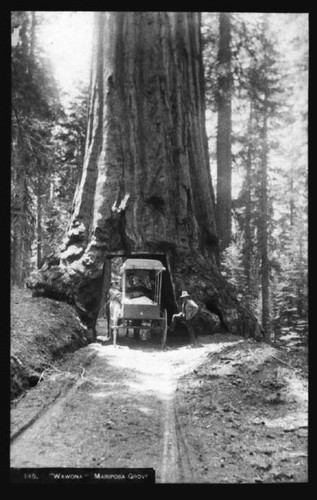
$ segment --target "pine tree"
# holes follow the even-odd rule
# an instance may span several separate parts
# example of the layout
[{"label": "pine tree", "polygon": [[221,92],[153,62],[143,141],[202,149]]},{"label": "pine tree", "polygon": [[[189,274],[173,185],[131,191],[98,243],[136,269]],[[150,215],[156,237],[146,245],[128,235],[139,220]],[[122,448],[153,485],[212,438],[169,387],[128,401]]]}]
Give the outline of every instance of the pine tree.
[{"label": "pine tree", "polygon": [[12,47],[12,198],[11,250],[13,255],[11,276],[14,282],[22,286],[31,266],[33,236],[37,234],[37,264],[40,265],[42,250],[42,236],[43,198],[47,184],[46,179],[52,154],[49,143],[51,130],[53,121],[60,112],[57,87],[48,64],[36,43],[37,17],[36,12],[12,12],[12,32],[18,32],[18,37]]},{"label": "pine tree", "polygon": [[219,15],[219,43],[217,67],[218,79],[217,99],[218,115],[217,140],[217,195],[216,214],[220,253],[229,246],[231,239],[231,138],[232,131],[231,118],[232,81],[231,64],[231,23],[230,14],[222,12]]},{"label": "pine tree", "polygon": [[[242,175],[241,188],[237,198],[233,197],[233,242],[223,257],[224,271],[240,284],[245,299],[262,314],[269,330],[273,318],[273,326],[285,324],[286,317],[296,319],[297,307],[307,303],[307,287],[305,279],[307,272],[307,233],[305,194],[307,187],[305,148],[305,131],[303,125],[307,117],[307,107],[300,88],[305,80],[305,58],[303,46],[307,48],[305,18],[295,15],[269,15],[269,25],[265,25],[265,16],[233,13],[231,17],[231,66],[233,79],[232,108],[232,132],[233,190],[237,193],[237,178]],[[210,67],[206,74],[209,84],[210,96],[215,86],[215,78],[210,77],[216,65],[210,57]],[[292,26],[297,36],[294,40],[290,34],[287,49],[281,44],[286,42],[279,34],[287,32],[286,26]],[[244,266],[244,277],[238,277],[241,258]],[[211,158],[215,158],[215,145],[211,140]],[[303,230],[295,229],[297,219],[301,220]],[[260,282],[263,278],[266,291],[263,296]],[[298,273],[294,267],[294,262],[298,263]],[[205,54],[210,54],[211,44]],[[263,274],[261,261],[265,263]],[[287,147],[283,146],[289,136]],[[284,293],[289,289],[290,295]],[[295,300],[296,306],[290,302]],[[265,305],[263,312],[262,301]]]},{"label": "pine tree", "polygon": [[49,254],[56,254],[62,243],[65,233],[70,222],[73,205],[73,200],[76,189],[79,185],[82,169],[84,153],[87,124],[88,88],[85,86],[80,86],[77,93],[73,98],[68,107],[63,118],[58,120],[52,130],[51,143],[54,153],[54,164],[51,170],[49,199],[47,203],[47,208],[45,222],[45,239],[46,243],[44,249],[46,257]]}]

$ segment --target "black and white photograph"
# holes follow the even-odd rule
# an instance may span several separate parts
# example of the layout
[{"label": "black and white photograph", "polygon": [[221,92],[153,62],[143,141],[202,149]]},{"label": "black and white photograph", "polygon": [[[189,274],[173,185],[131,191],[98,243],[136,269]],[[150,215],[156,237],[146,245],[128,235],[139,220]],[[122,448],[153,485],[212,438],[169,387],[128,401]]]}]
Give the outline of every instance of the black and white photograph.
[{"label": "black and white photograph", "polygon": [[11,10],[11,78],[10,353],[10,483],[55,484],[253,484],[309,483],[308,412],[309,403],[308,268],[308,120],[309,98],[309,12],[253,12],[169,11]]}]

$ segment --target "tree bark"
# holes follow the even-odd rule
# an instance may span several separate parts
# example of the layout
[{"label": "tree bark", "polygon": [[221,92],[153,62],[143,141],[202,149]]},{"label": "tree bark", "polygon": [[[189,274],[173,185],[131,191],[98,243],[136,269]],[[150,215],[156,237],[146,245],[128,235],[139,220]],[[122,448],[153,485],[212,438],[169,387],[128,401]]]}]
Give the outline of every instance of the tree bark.
[{"label": "tree bark", "polygon": [[290,228],[292,231],[294,224],[295,206],[294,199],[295,201],[294,182],[294,173],[293,162],[291,165],[290,173],[290,177],[289,196],[289,206],[290,224]]},{"label": "tree bark", "polygon": [[253,117],[252,102],[250,102],[250,107],[248,127],[248,138],[246,164],[245,193],[245,232],[244,255],[244,273],[246,278],[246,282],[247,304],[253,295],[252,290],[252,274],[251,270],[252,256],[252,234],[251,227],[252,205],[251,192],[252,188],[252,123]]},{"label": "tree bark", "polygon": [[218,314],[223,327],[235,333],[254,335],[259,326],[252,314],[240,305],[221,275],[217,264],[218,244],[215,217],[215,203],[209,165],[205,118],[204,85],[200,33],[200,13],[146,12],[103,12],[96,14],[89,117],[85,155],[81,180],[75,196],[71,223],[59,262],[47,263],[29,282],[35,293],[53,296],[74,301],[87,324],[93,324],[98,313],[102,291],[102,275],[105,257],[116,254],[130,255],[134,253],[161,254],[166,255],[176,300],[183,289],[188,290],[206,310]]},{"label": "tree bark", "polygon": [[26,159],[25,161],[23,138],[18,117],[16,114],[17,126],[17,133],[16,142],[13,147],[12,156],[12,168],[13,174],[12,178],[13,190],[13,195],[11,203],[12,216],[11,221],[12,247],[12,271],[11,275],[13,283],[21,287],[23,286],[26,275],[26,257],[30,252],[30,241],[28,235],[29,228],[27,215],[28,213],[28,193],[27,178],[25,169]]},{"label": "tree bark", "polygon": [[218,70],[219,74],[218,81],[218,100],[217,98],[218,112],[217,145],[217,203],[216,208],[217,224],[220,252],[224,250],[230,245],[231,239],[231,210],[232,206],[231,187],[231,104],[232,74],[231,76],[231,49],[230,45],[231,35],[230,13],[221,12],[219,15],[219,37]]},{"label": "tree bark", "polygon": [[261,173],[261,209],[260,232],[260,236],[261,262],[262,260],[261,269],[262,299],[262,326],[265,333],[265,338],[270,341],[270,320],[269,297],[269,270],[268,247],[268,207],[267,184],[267,167],[268,155],[267,150],[268,146],[267,141],[268,141],[267,132],[267,106],[265,100],[264,104],[263,117],[262,148]]},{"label": "tree bark", "polygon": [[37,266],[38,270],[41,266],[42,262],[42,183],[40,167],[39,165],[37,168],[37,225]]}]

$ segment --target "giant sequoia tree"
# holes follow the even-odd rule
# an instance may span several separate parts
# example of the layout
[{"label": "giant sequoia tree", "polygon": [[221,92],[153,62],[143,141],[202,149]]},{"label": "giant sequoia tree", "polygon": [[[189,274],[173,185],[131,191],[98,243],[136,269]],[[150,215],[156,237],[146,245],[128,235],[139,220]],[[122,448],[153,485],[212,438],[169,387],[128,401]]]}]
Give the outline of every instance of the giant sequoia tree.
[{"label": "giant sequoia tree", "polygon": [[[205,121],[204,84],[200,32],[200,14],[194,13],[145,12],[96,12],[91,83],[90,109],[82,177],[75,194],[72,219],[60,256],[43,267],[29,282],[35,293],[72,301],[76,304],[87,324],[93,325],[99,310],[107,257],[117,255],[130,255],[136,253],[163,254],[169,267],[174,295],[177,299],[182,289],[188,290],[205,309],[218,315],[223,326],[234,333],[253,335],[259,329],[253,315],[240,305],[221,275],[218,266],[218,242],[215,218],[214,196],[210,173]],[[165,296],[165,302],[172,308],[172,302]],[[204,323],[208,329],[208,313]]]}]

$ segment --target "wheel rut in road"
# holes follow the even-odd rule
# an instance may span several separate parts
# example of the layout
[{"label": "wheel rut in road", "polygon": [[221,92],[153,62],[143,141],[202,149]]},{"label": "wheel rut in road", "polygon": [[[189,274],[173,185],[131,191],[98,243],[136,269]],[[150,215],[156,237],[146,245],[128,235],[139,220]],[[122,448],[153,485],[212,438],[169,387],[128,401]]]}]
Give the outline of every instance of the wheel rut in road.
[{"label": "wheel rut in road", "polygon": [[160,482],[173,484],[177,483],[192,482],[193,474],[190,457],[177,416],[177,409],[175,405],[175,396],[177,388],[177,378],[170,383],[170,392],[162,396],[163,409],[161,418],[163,423],[163,447]]},{"label": "wheel rut in road", "polygon": [[180,481],[179,460],[180,459],[177,441],[174,401],[173,394],[171,397],[166,399],[164,403],[164,426],[163,449],[161,477],[161,482],[166,483],[177,483]]}]

